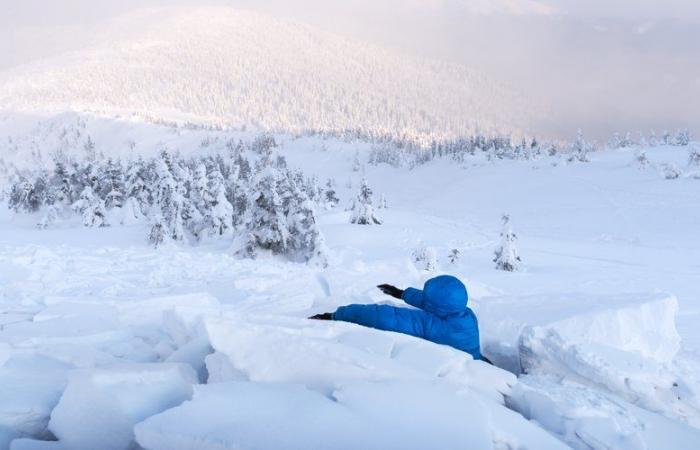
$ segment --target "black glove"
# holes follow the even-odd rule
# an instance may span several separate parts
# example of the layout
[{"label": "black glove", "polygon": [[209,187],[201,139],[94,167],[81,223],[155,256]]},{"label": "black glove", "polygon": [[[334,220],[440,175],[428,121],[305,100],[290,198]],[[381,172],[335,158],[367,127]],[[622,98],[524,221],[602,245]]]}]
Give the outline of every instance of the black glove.
[{"label": "black glove", "polygon": [[333,320],[333,314],[331,313],[323,313],[319,314],[309,317],[309,319],[320,320]]},{"label": "black glove", "polygon": [[378,286],[377,286],[383,293],[398,299],[402,299],[402,296],[404,291],[392,285],[386,284],[382,284]]}]

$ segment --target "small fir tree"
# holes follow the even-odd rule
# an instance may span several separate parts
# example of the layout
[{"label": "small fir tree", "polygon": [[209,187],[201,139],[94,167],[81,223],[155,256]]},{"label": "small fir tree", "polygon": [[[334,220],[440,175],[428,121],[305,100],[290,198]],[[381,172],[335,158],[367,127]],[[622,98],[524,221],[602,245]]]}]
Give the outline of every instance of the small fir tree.
[{"label": "small fir tree", "polygon": [[499,247],[495,250],[493,262],[496,263],[496,267],[497,269],[511,272],[519,270],[521,266],[521,259],[515,245],[517,238],[516,234],[512,230],[510,224],[510,217],[507,215],[503,215],[502,219],[503,223],[503,228],[501,232],[501,241]]},{"label": "small fir tree", "polygon": [[376,217],[372,203],[372,191],[368,184],[366,179],[363,178],[360,189],[352,207],[351,223],[363,225],[381,224],[383,222],[378,218]]}]

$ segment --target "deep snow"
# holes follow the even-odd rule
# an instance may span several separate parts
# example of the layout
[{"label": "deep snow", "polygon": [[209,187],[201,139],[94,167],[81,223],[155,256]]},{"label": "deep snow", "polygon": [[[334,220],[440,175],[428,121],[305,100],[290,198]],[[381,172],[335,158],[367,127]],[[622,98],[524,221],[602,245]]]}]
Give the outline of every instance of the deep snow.
[{"label": "deep snow", "polygon": [[[657,168],[637,169],[632,149],[593,154],[591,163],[570,165],[555,157],[532,161],[436,161],[413,169],[366,165],[358,172],[351,171],[356,147],[345,142],[282,138],[285,157],[308,174],[336,178],[341,207],[318,213],[331,255],[327,270],[270,259],[236,260],[227,241],[206,242],[193,247],[150,248],[144,242],[144,225],[89,230],[64,221],[45,231],[34,228],[39,217],[14,216],[2,209],[0,216],[0,448],[8,448],[14,438],[61,439],[52,445],[16,439],[11,448],[128,448],[135,440],[146,449],[313,448],[602,448],[696,448],[700,442],[700,381],[697,281],[700,277],[699,209],[700,181],[690,176],[667,181]],[[425,279],[446,272],[464,279],[479,317],[484,353],[508,371],[472,361],[468,355],[413,338],[344,324],[310,322],[304,317],[352,302],[395,302],[373,287],[382,282],[419,287]],[[376,194],[386,196],[390,208],[379,210],[383,226],[350,225],[347,206],[365,175]],[[510,213],[524,267],[519,273],[496,271],[492,260],[503,213]],[[686,170],[687,148],[660,147],[646,151],[653,163],[672,162]],[[437,255],[437,269],[427,273],[412,257],[416,249],[427,247]],[[450,264],[447,255],[453,247],[460,251],[460,260]],[[363,162],[369,147],[360,146]],[[522,367],[529,373],[516,379]]]}]

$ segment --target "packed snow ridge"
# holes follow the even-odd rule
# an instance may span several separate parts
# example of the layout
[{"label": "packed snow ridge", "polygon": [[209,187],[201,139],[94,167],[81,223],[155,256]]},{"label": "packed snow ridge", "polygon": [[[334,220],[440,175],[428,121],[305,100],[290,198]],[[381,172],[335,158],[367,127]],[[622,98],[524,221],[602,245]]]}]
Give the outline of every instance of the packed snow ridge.
[{"label": "packed snow ridge", "polygon": [[0,73],[0,103],[3,109],[14,110],[90,111],[112,114],[134,114],[150,119],[182,119],[240,127],[255,127],[267,130],[333,132],[351,130],[370,135],[457,136],[494,131],[511,132],[527,129],[528,121],[540,115],[535,104],[474,70],[455,64],[419,59],[365,43],[354,41],[300,24],[231,8],[201,8],[172,8],[142,11],[105,24],[100,34],[110,37],[86,49]]}]

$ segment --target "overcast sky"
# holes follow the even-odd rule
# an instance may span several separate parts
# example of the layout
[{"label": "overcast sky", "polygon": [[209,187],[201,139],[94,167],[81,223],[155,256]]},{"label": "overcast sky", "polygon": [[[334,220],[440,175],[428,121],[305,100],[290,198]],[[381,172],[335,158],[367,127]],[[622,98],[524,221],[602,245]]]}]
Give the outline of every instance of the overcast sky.
[{"label": "overcast sky", "polygon": [[700,0],[243,0],[0,0],[0,69],[78,48],[100,36],[100,23],[139,7],[171,5],[231,5],[291,18],[339,33],[425,56],[461,62],[504,80],[520,90],[535,93],[552,107],[558,120],[540,125],[536,132],[571,135],[578,126],[600,139],[616,129],[635,130],[688,127],[700,134]]}]

